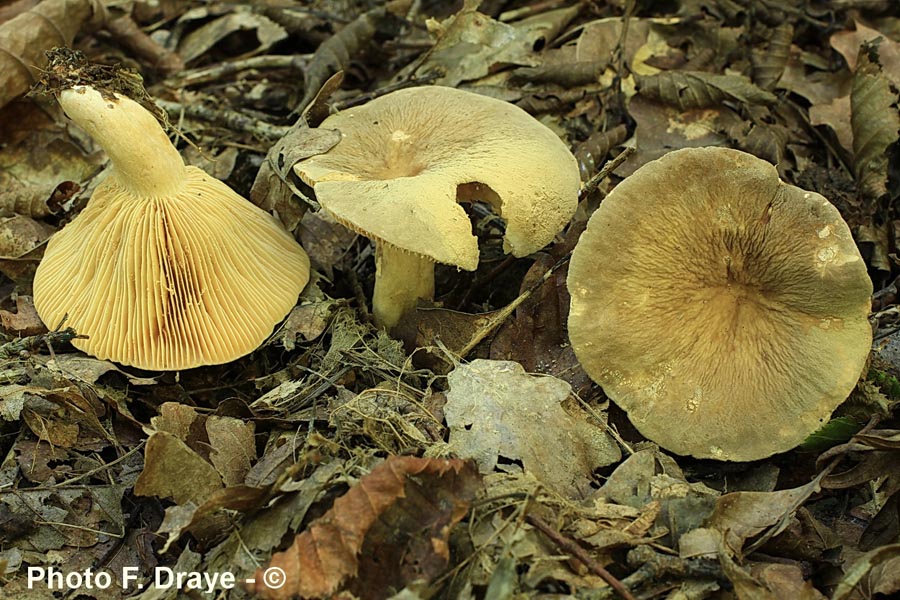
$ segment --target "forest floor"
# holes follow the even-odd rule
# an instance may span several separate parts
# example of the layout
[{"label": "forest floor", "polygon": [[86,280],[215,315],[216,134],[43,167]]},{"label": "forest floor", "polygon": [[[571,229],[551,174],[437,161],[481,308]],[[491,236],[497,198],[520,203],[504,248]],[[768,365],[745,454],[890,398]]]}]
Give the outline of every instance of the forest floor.
[{"label": "forest floor", "polygon": [[[866,599],[900,594],[900,425],[893,413],[900,395],[900,357],[896,201],[900,193],[900,8],[895,0],[447,1],[412,0],[202,1],[21,0],[0,3],[0,59],[0,116],[0,322],[0,599],[333,598],[473,598]],[[567,333],[569,258],[592,213],[622,180],[671,150],[707,146],[736,148],[774,164],[782,181],[828,197],[848,224],[873,281],[873,350],[865,374],[829,424],[793,450],[751,462],[723,462],[679,456],[645,439],[581,367]],[[24,94],[40,76],[46,50],[68,44],[96,64],[132,68],[169,123],[181,155],[279,218],[309,253],[313,275],[297,304],[260,349],[231,362],[177,372],[145,371],[84,355],[71,345],[73,333],[39,321],[32,299],[32,280],[48,239],[80,213],[103,176],[107,155],[64,116],[52,94]],[[574,217],[544,250],[516,259],[503,251],[504,222],[482,201],[465,205],[481,247],[477,271],[437,265],[435,300],[407,313],[388,336],[371,318],[376,253],[370,241],[326,217],[291,167],[326,149],[311,132],[327,113],[357,107],[393,91],[423,85],[454,87],[514,103],[560,136],[576,157],[584,185]],[[667,273],[647,271],[642,287],[668,290]],[[674,313],[669,323],[642,336],[664,340],[679,323]]]}]

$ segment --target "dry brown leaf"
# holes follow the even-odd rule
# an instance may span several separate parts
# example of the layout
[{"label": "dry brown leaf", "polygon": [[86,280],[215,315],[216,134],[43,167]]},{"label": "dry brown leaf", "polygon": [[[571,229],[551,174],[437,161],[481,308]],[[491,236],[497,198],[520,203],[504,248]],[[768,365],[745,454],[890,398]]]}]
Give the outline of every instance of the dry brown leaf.
[{"label": "dry brown leaf", "polygon": [[[332,300],[322,300],[295,306],[274,336],[286,350],[291,351],[296,347],[298,339],[305,341],[312,341],[324,333],[339,302]],[[350,231],[343,227],[344,231]]]},{"label": "dry brown leaf", "polygon": [[636,150],[615,173],[623,177],[629,175],[642,165],[673,150],[688,147],[719,146],[727,145],[729,139],[723,132],[745,125],[744,121],[733,111],[725,107],[717,108],[697,109],[685,111],[636,95],[628,102],[628,111],[637,124],[635,133],[636,141]]},{"label": "dry brown leaf", "polygon": [[51,118],[46,109],[31,101],[22,100],[9,104],[0,111],[0,138],[4,145],[0,158],[0,214],[7,216],[15,214],[37,218],[45,217],[55,212],[97,171],[106,157],[101,153],[89,153],[73,140],[71,133]]},{"label": "dry brown leaf", "polygon": [[685,110],[718,106],[727,101],[732,101],[747,105],[759,104],[764,105],[774,104],[778,99],[775,95],[754,85],[749,79],[736,75],[724,75],[695,71],[666,71],[655,75],[643,76],[635,75],[634,79],[639,94]]},{"label": "dry brown leaf", "polygon": [[464,6],[458,13],[439,23],[434,20],[428,20],[429,30],[437,39],[427,58],[416,70],[416,74],[421,77],[436,70],[443,72],[443,76],[436,81],[441,85],[454,87],[463,82],[480,79],[502,65],[537,66],[541,62],[533,46],[543,33],[517,28],[495,20],[477,11],[478,0],[465,0]]},{"label": "dry brown leaf", "polygon": [[745,543],[750,538],[774,527],[774,533],[782,532],[789,524],[791,516],[803,502],[820,489],[820,481],[816,479],[805,485],[790,489],[771,492],[737,492],[726,494],[718,498],[714,512],[706,525],[721,532],[724,537],[725,548],[730,554],[740,556]]},{"label": "dry brown leaf", "polygon": [[39,439],[60,447],[97,451],[109,445],[112,440],[110,435],[98,419],[106,414],[104,405],[95,399],[83,395],[79,389],[73,385],[61,385],[50,390],[30,387],[22,414],[25,423]]},{"label": "dry brown leaf", "polygon": [[286,551],[275,554],[267,568],[278,567],[284,571],[286,583],[277,589],[266,586],[262,568],[258,569],[251,591],[268,600],[285,600],[298,596],[305,598],[326,598],[345,588],[364,600],[389,596],[388,590],[402,589],[406,584],[417,579],[428,581],[444,569],[449,559],[448,539],[452,528],[467,512],[480,482],[472,464],[463,461],[391,456],[334,502],[332,509],[311,524]]},{"label": "dry brown leaf", "polygon": [[851,106],[851,122],[853,133],[854,169],[860,190],[864,197],[870,200],[878,199],[888,193],[888,148],[897,141],[900,130],[900,112],[897,107],[898,97],[880,63],[880,52],[876,46],[866,44],[860,50],[850,98]]},{"label": "dry brown leaf", "polygon": [[230,487],[242,484],[252,464],[256,460],[255,431],[255,422],[247,422],[231,417],[211,415],[206,420],[206,428],[211,448],[209,459],[219,473],[226,486]]},{"label": "dry brown leaf", "polygon": [[896,567],[900,561],[900,544],[895,543],[871,551],[858,558],[854,564],[848,567],[843,578],[836,587],[831,600],[849,600],[856,597],[854,593],[859,585],[878,567],[882,567],[871,587],[871,593],[884,593],[889,594],[898,591],[898,584],[896,574],[900,571],[896,570],[890,571],[883,567],[890,565]]},{"label": "dry brown leaf", "polygon": [[0,25],[0,107],[26,92],[40,76],[40,68],[48,64],[44,52],[54,47],[70,45],[78,32],[87,25],[98,28],[106,19],[105,5],[98,0],[45,0],[33,8]]},{"label": "dry brown leaf", "polygon": [[[43,253],[43,246],[55,230],[52,226],[21,215],[16,215],[9,217],[0,217],[0,272],[15,280],[26,281],[31,279]],[[55,328],[59,324],[51,324],[50,328]]]},{"label": "dry brown leaf", "polygon": [[200,57],[216,44],[229,35],[238,31],[247,30],[254,30],[260,44],[253,52],[264,51],[288,35],[284,28],[261,14],[239,9],[234,12],[224,15],[206,23],[183,38],[178,47],[178,53],[186,64]]},{"label": "dry brown leaf", "polygon": [[293,171],[293,166],[297,161],[326,152],[341,140],[340,132],[334,130],[311,128],[304,125],[294,127],[280,140],[271,147],[260,168],[250,192],[250,199],[263,210],[275,213],[287,230],[293,232],[299,224],[307,208],[307,204],[297,196],[303,195],[298,188],[299,182]]},{"label": "dry brown leaf", "polygon": [[[565,269],[559,269],[539,286],[516,310],[515,317],[508,320],[499,329],[491,343],[490,358],[496,360],[512,360],[522,365],[528,372],[552,375],[569,383],[576,394],[584,398],[593,384],[578,362],[568,341],[566,326],[569,303]],[[566,235],[566,241],[554,247],[551,254],[540,253],[520,284],[520,294],[539,283],[547,271],[554,266],[559,258],[573,247],[583,229],[584,222],[571,226]]]},{"label": "dry brown leaf", "polygon": [[175,402],[166,402],[159,406],[159,415],[155,416],[151,418],[151,425],[155,430],[169,433],[173,435],[183,442],[187,442],[190,436],[194,422],[200,417],[194,408],[187,405]]},{"label": "dry brown leaf", "polygon": [[827,125],[833,130],[841,146],[851,154],[853,150],[853,131],[851,125],[851,105],[850,96],[846,95],[835,99],[828,103],[815,104],[810,107],[809,112],[810,124],[815,125]]},{"label": "dry brown leaf", "polygon": [[447,377],[450,388],[444,410],[450,430],[450,445],[458,456],[475,459],[482,474],[493,471],[501,457],[522,462],[524,469],[551,489],[567,497],[583,496],[589,493],[593,470],[617,461],[621,456],[618,448],[600,424],[591,423],[583,410],[566,411],[562,406],[572,393],[571,386],[558,378],[528,375],[522,366],[515,362],[478,359],[467,365],[460,365]]},{"label": "dry brown leaf", "polygon": [[771,30],[770,37],[766,48],[754,51],[751,55],[751,59],[753,67],[753,81],[762,89],[772,91],[784,72],[789,56],[789,52],[794,30],[793,25],[789,22],[784,22]]},{"label": "dry brown leaf", "polygon": [[875,29],[870,28],[855,20],[855,31],[844,31],[833,34],[830,40],[832,47],[844,57],[851,71],[857,70],[859,50],[863,44],[870,43],[880,39],[878,46],[881,63],[884,68],[885,75],[893,82],[895,86],[900,87],[900,42],[894,41],[888,36]]},{"label": "dry brown leaf", "polygon": [[25,295],[16,296],[16,312],[14,313],[4,310],[0,310],[0,324],[4,330],[8,333],[19,336],[31,336],[47,332],[47,328],[40,319],[34,307],[33,297]]},{"label": "dry brown leaf", "polygon": [[192,502],[199,505],[205,501],[215,492],[223,487],[222,481],[215,468],[174,435],[160,430],[150,436],[145,447],[144,469],[134,485],[134,494],[140,496],[153,496],[172,499],[178,504]]}]

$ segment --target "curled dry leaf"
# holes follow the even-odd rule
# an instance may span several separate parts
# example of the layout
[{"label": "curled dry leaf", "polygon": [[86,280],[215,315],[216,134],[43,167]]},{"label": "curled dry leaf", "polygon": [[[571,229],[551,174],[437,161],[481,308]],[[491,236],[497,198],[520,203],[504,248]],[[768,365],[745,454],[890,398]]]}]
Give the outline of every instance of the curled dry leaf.
[{"label": "curled dry leaf", "polygon": [[717,500],[715,510],[707,523],[708,527],[718,530],[724,537],[725,550],[731,555],[740,556],[745,543],[748,539],[768,530],[768,535],[774,535],[782,531],[787,527],[794,512],[814,493],[820,490],[820,481],[818,478],[803,486],[772,492],[736,492],[723,495]]},{"label": "curled dry leaf", "polygon": [[453,87],[462,82],[479,79],[487,75],[498,65],[537,66],[541,61],[533,49],[534,43],[542,34],[524,28],[520,29],[492,19],[488,16],[477,11],[478,1],[466,0],[462,10],[440,23],[433,20],[428,21],[429,31],[438,38],[427,58],[416,70],[416,74],[421,77],[435,70],[440,70],[445,74],[437,81],[441,85]]},{"label": "curled dry leaf", "polygon": [[860,50],[850,98],[854,154],[854,168],[861,194],[869,200],[880,198],[887,193],[888,167],[888,147],[897,141],[900,128],[900,114],[896,106],[898,98],[883,70],[879,60],[878,46],[874,44],[864,44]]},{"label": "curled dry leaf", "polygon": [[734,75],[722,75],[696,71],[668,71],[653,75],[645,76],[635,75],[635,82],[639,93],[649,98],[655,99],[683,110],[718,106],[727,100],[749,105],[759,104],[764,105],[774,104],[778,99],[775,95],[756,86],[745,77]]},{"label": "curled dry leaf", "polygon": [[392,456],[378,466],[335,502],[332,508],[300,534],[286,551],[275,554],[267,567],[280,567],[287,577],[284,585],[277,589],[266,586],[262,568],[258,569],[251,591],[268,600],[285,600],[296,597],[311,598],[330,597],[341,590],[347,590],[363,600],[388,597],[391,589],[401,589],[414,580],[429,581],[446,567],[449,560],[448,539],[453,526],[463,518],[481,482],[472,464],[464,461]]},{"label": "curled dry leaf", "polygon": [[106,19],[106,8],[100,0],[44,0],[31,9],[0,25],[0,107],[26,92],[40,76],[40,69],[47,64],[46,51],[54,47],[70,45],[78,32],[88,24],[94,27],[101,25]]},{"label": "curled dry leaf", "polygon": [[896,543],[878,548],[863,555],[849,568],[835,589],[832,600],[847,600],[857,597],[854,593],[860,585],[868,579],[867,586],[872,594],[892,594],[900,590],[900,584],[897,580],[897,574],[900,570],[900,544]]},{"label": "curled dry leaf", "polygon": [[250,193],[250,199],[258,206],[268,212],[274,212],[286,229],[292,232],[297,228],[307,208],[306,204],[294,196],[303,196],[297,186],[298,180],[293,173],[293,167],[300,160],[326,152],[338,143],[341,138],[340,132],[326,129],[310,128],[304,125],[294,127],[270,149],[257,175]]},{"label": "curled dry leaf", "polygon": [[356,18],[319,45],[304,70],[304,95],[295,108],[296,113],[305,109],[318,93],[320,89],[332,75],[347,68],[357,53],[371,42],[380,21],[386,18],[387,12],[385,8],[380,7],[362,13]]},{"label": "curled dry leaf", "polygon": [[284,28],[263,15],[243,10],[237,10],[207,23],[185,36],[179,45],[178,51],[184,62],[188,63],[200,57],[209,49],[229,35],[235,32],[245,30],[254,30],[260,43],[254,52],[261,52],[287,37],[287,33]]},{"label": "curled dry leaf", "polygon": [[751,56],[754,83],[764,90],[772,90],[784,72],[789,56],[789,52],[794,30],[793,26],[789,21],[779,25],[771,31],[768,46],[763,50],[754,51]]}]

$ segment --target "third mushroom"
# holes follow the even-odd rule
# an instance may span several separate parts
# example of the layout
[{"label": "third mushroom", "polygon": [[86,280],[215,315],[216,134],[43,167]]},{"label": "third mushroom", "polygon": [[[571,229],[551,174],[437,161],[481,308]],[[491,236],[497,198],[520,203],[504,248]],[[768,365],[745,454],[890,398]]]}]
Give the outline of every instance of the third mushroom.
[{"label": "third mushroom", "polygon": [[372,307],[376,323],[389,329],[421,298],[430,299],[434,293],[434,265],[436,261],[473,271],[478,265],[479,249],[467,214],[457,201],[477,199],[487,202],[507,222],[503,250],[521,257],[543,248],[566,225],[576,209],[580,179],[576,160],[556,134],[516,106],[488,97],[447,87],[432,86],[397,91],[327,118],[319,127],[339,130],[343,139],[328,152],[299,162],[293,167],[300,178],[312,187],[323,209],[342,224],[373,240],[376,247],[376,280]]},{"label": "third mushroom", "polygon": [[675,453],[722,460],[751,461],[793,448],[823,424],[854,387],[866,362],[872,338],[868,317],[872,285],[848,227],[834,206],[821,196],[781,182],[773,165],[742,152],[721,148],[679,149],[646,165],[616,187],[594,213],[573,254],[567,283],[572,297],[568,331],[579,361],[645,436]]}]

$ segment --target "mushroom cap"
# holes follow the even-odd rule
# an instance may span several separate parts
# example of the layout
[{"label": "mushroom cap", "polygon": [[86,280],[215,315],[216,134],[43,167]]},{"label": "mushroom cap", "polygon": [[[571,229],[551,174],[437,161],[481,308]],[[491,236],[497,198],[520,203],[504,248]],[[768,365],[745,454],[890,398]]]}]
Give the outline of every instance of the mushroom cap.
[{"label": "mushroom cap", "polygon": [[555,133],[518,107],[496,99],[448,87],[432,86],[400,90],[326,118],[319,127],[340,130],[343,139],[328,152],[298,162],[294,168],[299,177],[314,188],[319,204],[344,225],[368,237],[444,263],[474,271],[478,263],[478,246],[467,215],[456,200],[468,198],[476,183],[482,196],[507,223],[503,249],[519,257],[529,254],[549,243],[574,214],[580,182],[576,159]]},{"label": "mushroom cap", "polygon": [[645,165],[616,187],[596,210],[573,253],[567,283],[571,296],[569,333],[576,355],[588,373],[625,412],[643,435],[675,453],[722,460],[749,461],[793,448],[824,423],[834,409],[850,394],[864,367],[873,337],[868,320],[872,284],[848,227],[835,207],[822,196],[781,182],[773,165],[743,152],[721,148],[680,149]]},{"label": "mushroom cap", "polygon": [[[97,188],[84,211],[50,239],[34,280],[34,303],[40,317],[51,329],[63,322],[89,338],[74,340],[74,346],[96,357],[151,370],[176,370],[231,361],[256,349],[294,305],[309,277],[309,259],[300,246],[272,217],[202,170],[189,166],[176,173],[177,191],[156,196],[137,195],[115,168]],[[145,110],[125,97],[104,100],[104,111]]]}]

